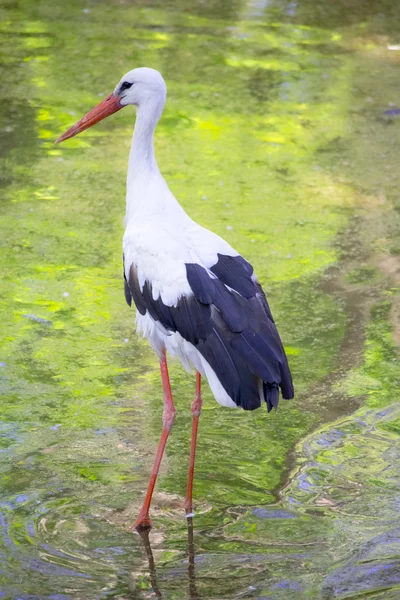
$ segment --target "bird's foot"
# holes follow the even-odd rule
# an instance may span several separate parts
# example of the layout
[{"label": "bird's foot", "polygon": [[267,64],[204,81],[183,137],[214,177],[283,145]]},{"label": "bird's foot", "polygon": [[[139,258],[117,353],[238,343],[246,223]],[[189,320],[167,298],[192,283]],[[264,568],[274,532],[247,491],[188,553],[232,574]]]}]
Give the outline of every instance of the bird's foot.
[{"label": "bird's foot", "polygon": [[186,518],[190,518],[194,516],[195,516],[195,512],[193,510],[192,506],[192,502],[189,500],[185,500],[184,507],[186,514]]},{"label": "bird's foot", "polygon": [[153,526],[152,522],[147,512],[144,514],[140,513],[134,524],[133,528],[139,533],[146,531],[149,531]]}]

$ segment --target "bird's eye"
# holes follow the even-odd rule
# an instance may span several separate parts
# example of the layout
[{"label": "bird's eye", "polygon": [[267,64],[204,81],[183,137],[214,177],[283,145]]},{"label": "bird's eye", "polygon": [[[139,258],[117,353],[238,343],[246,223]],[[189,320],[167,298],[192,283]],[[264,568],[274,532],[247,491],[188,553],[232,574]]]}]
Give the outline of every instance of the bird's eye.
[{"label": "bird's eye", "polygon": [[121,92],[127,89],[132,88],[130,87],[134,84],[126,81],[124,82],[123,82],[120,88],[120,90]]}]

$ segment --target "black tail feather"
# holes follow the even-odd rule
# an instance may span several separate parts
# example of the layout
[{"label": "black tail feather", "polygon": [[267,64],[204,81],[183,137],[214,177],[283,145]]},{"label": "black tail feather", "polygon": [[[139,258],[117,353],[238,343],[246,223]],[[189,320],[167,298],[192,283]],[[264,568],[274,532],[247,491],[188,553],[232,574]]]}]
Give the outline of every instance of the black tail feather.
[{"label": "black tail feather", "polygon": [[273,408],[277,408],[279,403],[279,389],[277,384],[275,383],[272,384],[263,382],[263,386],[264,396],[267,407],[269,413]]}]

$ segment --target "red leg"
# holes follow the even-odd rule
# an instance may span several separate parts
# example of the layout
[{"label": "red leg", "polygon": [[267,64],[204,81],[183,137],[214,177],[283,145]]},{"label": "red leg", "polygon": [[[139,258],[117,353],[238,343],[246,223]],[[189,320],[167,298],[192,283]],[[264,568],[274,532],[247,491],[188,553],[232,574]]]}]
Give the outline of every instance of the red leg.
[{"label": "red leg", "polygon": [[133,527],[138,530],[149,529],[153,526],[149,514],[149,510],[154,489],[161,462],[168,436],[173,424],[176,412],[173,402],[169,378],[165,350],[163,356],[160,362],[161,375],[164,394],[164,402],[163,425],[161,436],[155,459],[153,468],[148,487],[145,499],[138,517]]},{"label": "red leg", "polygon": [[193,486],[194,468],[197,436],[199,420],[202,405],[201,390],[201,376],[199,372],[196,372],[196,395],[191,408],[193,417],[192,424],[192,432],[189,467],[186,496],[184,506],[187,516],[192,516],[192,494]]}]

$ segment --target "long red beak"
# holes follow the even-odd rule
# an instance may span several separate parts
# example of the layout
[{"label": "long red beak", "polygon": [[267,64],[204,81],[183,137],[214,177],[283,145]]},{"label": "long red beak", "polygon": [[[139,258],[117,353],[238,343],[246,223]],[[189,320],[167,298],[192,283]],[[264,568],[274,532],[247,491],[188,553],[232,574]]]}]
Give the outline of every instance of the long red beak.
[{"label": "long red beak", "polygon": [[123,108],[125,106],[120,104],[120,98],[112,93],[103,100],[57,139],[55,143],[59,143],[76,135],[100,121]]}]

